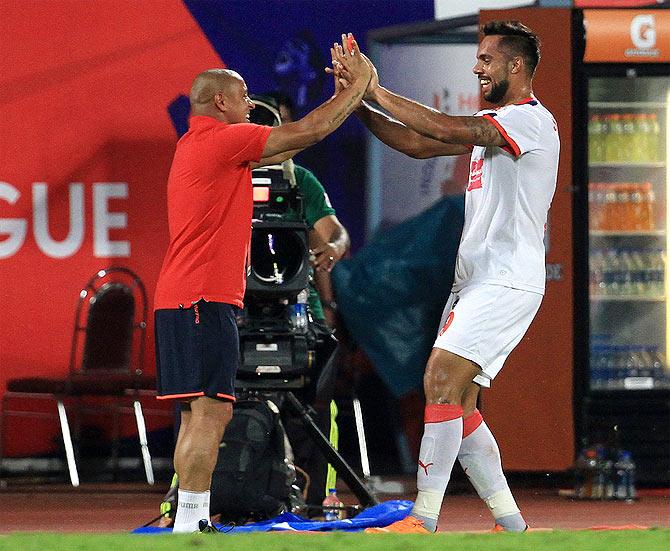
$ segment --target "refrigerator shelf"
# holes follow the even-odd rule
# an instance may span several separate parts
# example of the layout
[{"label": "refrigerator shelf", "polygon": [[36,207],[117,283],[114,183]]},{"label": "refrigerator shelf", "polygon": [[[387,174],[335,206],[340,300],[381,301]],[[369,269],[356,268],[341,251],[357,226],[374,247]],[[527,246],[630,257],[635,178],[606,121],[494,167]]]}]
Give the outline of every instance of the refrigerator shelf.
[{"label": "refrigerator shelf", "polygon": [[632,162],[626,161],[615,162],[613,161],[598,161],[589,163],[589,168],[638,168],[642,169],[647,168],[664,168],[667,164],[663,161]]},{"label": "refrigerator shelf", "polygon": [[591,302],[664,302],[667,298],[663,295],[653,295],[649,296],[641,295],[592,295],[590,297]]},{"label": "refrigerator shelf", "polygon": [[638,231],[632,230],[628,231],[622,230],[590,230],[589,235],[593,237],[634,237],[638,236],[645,237],[664,237],[666,234],[665,230],[652,230]]},{"label": "refrigerator shelf", "polygon": [[588,103],[589,108],[594,109],[664,109],[668,106],[666,102],[642,102],[638,101],[632,102],[626,102],[592,101]]}]

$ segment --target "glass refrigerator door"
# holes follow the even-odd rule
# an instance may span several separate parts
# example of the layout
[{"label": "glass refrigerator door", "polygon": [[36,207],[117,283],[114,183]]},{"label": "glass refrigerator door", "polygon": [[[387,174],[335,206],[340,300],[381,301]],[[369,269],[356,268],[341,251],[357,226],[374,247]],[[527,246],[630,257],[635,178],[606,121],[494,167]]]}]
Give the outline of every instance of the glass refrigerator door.
[{"label": "glass refrigerator door", "polygon": [[650,77],[622,78],[604,77],[589,79],[588,123],[589,197],[590,347],[590,389],[597,392],[614,390],[635,391],[670,387],[670,378],[666,360],[670,321],[667,263],[668,247],[668,127],[670,103],[670,77]]}]

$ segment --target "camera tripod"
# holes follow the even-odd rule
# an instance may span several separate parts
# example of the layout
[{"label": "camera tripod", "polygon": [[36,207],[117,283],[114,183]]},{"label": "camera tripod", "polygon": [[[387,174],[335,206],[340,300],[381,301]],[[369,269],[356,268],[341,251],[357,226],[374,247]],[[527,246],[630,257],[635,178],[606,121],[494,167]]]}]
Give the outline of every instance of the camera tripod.
[{"label": "camera tripod", "polygon": [[289,405],[300,418],[309,436],[323,454],[327,460],[335,469],[362,505],[366,508],[379,503],[362,481],[356,474],[351,467],[333,446],[317,425],[308,410],[296,396],[292,391],[285,391],[284,394]]}]

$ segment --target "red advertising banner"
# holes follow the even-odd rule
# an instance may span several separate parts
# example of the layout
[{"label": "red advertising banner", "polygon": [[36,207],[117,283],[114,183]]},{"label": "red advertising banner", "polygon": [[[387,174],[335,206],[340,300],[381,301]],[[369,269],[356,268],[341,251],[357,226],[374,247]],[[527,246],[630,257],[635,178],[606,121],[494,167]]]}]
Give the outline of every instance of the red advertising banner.
[{"label": "red advertising banner", "polygon": [[592,63],[626,62],[631,63],[653,63],[670,61],[670,13],[664,10],[584,10],[584,23],[586,31],[586,47],[583,62]]},{"label": "red advertising banner", "polygon": [[[193,77],[202,70],[222,64],[181,1],[140,2],[123,0],[98,0],[94,3],[66,0],[3,2],[3,53],[0,59],[0,269],[0,395],[8,378],[66,375],[79,290],[96,271],[111,266],[126,266],[139,274],[148,291],[152,311],[152,294],[168,240],[165,204],[165,184],[177,137],[167,107],[180,94],[188,94]],[[50,451],[59,426],[32,419],[11,418],[5,433],[5,454],[25,455]],[[145,373],[154,374],[153,324],[149,321]],[[13,438],[20,434],[30,434],[31,438]]]}]

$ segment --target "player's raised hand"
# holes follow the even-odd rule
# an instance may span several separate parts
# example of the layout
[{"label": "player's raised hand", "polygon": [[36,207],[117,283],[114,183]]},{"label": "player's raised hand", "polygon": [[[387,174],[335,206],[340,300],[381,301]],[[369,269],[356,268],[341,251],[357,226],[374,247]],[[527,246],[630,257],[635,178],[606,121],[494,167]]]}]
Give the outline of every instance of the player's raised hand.
[{"label": "player's raised hand", "polygon": [[335,47],[337,44],[335,43],[330,49],[332,67],[326,67],[325,72],[333,75],[334,83],[334,95],[336,95],[342,90],[349,86],[349,82],[342,76],[341,71],[341,66],[336,59]]},{"label": "player's raised hand", "polygon": [[369,83],[371,76],[371,69],[369,64],[364,60],[357,43],[350,32],[349,34],[342,34],[342,44],[334,44],[335,59],[338,64],[338,69],[343,78],[352,83],[359,79],[363,79]]}]

